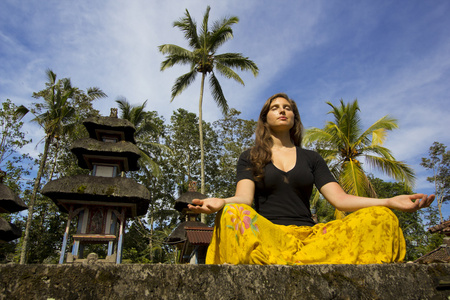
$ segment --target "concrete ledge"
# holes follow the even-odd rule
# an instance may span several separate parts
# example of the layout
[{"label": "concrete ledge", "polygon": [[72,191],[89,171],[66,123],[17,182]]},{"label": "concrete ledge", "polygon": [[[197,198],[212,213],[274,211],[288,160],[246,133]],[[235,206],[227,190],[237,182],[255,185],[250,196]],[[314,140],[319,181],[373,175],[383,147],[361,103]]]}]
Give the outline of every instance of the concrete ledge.
[{"label": "concrete ledge", "polygon": [[141,265],[137,264],[105,265],[96,264],[92,265],[0,265],[0,299],[220,299],[438,299],[450,299],[450,264],[432,264],[428,265],[408,264],[362,265],[316,265],[298,266],[210,265]]}]

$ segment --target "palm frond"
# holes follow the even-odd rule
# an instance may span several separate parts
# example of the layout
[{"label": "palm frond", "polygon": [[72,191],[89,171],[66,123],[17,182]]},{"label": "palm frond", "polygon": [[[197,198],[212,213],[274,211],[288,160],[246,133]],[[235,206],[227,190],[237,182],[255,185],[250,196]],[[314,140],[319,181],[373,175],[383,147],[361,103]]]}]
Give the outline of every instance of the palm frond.
[{"label": "palm frond", "polygon": [[233,16],[231,17],[226,17],[219,21],[215,21],[212,27],[211,32],[215,33],[219,33],[223,30],[229,29],[231,25],[236,24],[239,22],[239,18],[237,16]]},{"label": "palm frond", "polygon": [[152,175],[156,177],[158,177],[161,173],[159,165],[150,157],[149,153],[141,149],[140,148],[140,153],[141,155],[140,160],[140,164],[144,164],[145,167],[143,168],[149,167],[149,169]]},{"label": "palm frond", "polygon": [[173,150],[169,147],[163,144],[161,144],[154,142],[148,142],[141,140],[138,141],[140,145],[150,149],[151,150],[156,150],[161,152],[165,154],[173,154]]},{"label": "palm frond", "polygon": [[320,141],[326,143],[328,143],[334,139],[334,136],[328,131],[313,127],[315,128],[310,128],[306,130],[304,135],[303,140],[304,145],[309,146],[313,144],[315,142]]},{"label": "palm frond", "polygon": [[224,76],[230,79],[233,79],[239,83],[243,85],[245,85],[243,81],[237,73],[236,73],[231,69],[221,64],[216,62],[216,64],[215,66],[217,71]]},{"label": "palm frond", "polygon": [[208,39],[210,34],[208,28],[209,14],[210,10],[210,6],[207,6],[207,7],[206,11],[204,15],[202,24],[200,28],[199,41],[200,47],[198,48],[204,47]]},{"label": "palm frond", "polygon": [[365,155],[365,158],[369,166],[373,168],[381,171],[387,175],[395,179],[396,180],[404,182],[408,187],[413,187],[415,182],[415,175],[413,170],[405,163],[401,161],[398,161],[384,157],[373,156],[369,155]]},{"label": "palm frond", "polygon": [[52,86],[56,83],[56,79],[57,75],[50,69],[47,69],[46,71],[47,81],[49,81],[45,84],[50,87],[51,86]]},{"label": "palm frond", "polygon": [[87,89],[87,95],[92,99],[98,99],[107,97],[106,93],[103,92],[100,88],[96,87],[91,87]]},{"label": "palm frond", "polygon": [[370,196],[371,190],[370,185],[369,187],[369,182],[360,164],[356,161],[351,159],[352,160],[347,161],[343,163],[341,173],[340,171],[339,181],[343,189],[348,193],[357,196]]},{"label": "palm frond", "polygon": [[317,204],[320,198],[320,192],[315,188],[314,187],[311,197],[311,201],[310,203],[311,207],[316,207]]},{"label": "palm frond", "polygon": [[357,100],[355,99],[353,103],[345,104],[341,98],[340,102],[340,106],[335,106],[330,102],[326,103],[333,108],[328,114],[333,114],[335,120],[334,123],[337,129],[341,132],[341,136],[344,137],[345,135],[346,143],[349,144],[356,140],[360,133],[360,119],[358,114],[359,108]]},{"label": "palm frond", "polygon": [[140,105],[132,107],[131,114],[131,119],[130,121],[138,128],[136,129],[140,129],[140,125],[143,124],[146,116],[146,114],[144,111],[147,101],[148,100],[145,100],[142,105]]},{"label": "palm frond", "polygon": [[209,80],[212,96],[216,103],[222,111],[223,114],[226,114],[228,110],[228,105],[219,82],[215,76],[214,73],[211,73]]},{"label": "palm frond", "polygon": [[168,54],[167,59],[162,62],[160,67],[161,71],[178,64],[182,65],[191,64],[196,61],[195,54],[192,52],[181,47],[174,45],[167,44],[159,46],[160,51],[164,54]]},{"label": "palm frond", "polygon": [[387,136],[387,132],[398,128],[397,120],[388,116],[384,116],[378,120],[374,123],[362,133],[359,139],[361,142],[364,139],[369,139],[371,135],[371,144],[374,146],[383,144]]},{"label": "palm frond", "polygon": [[208,50],[213,53],[222,45],[227,41],[233,38],[233,32],[231,26],[233,24],[238,23],[239,19],[236,17],[232,17],[230,18],[226,18],[221,21],[216,21],[213,26],[209,39],[209,45]]},{"label": "palm frond", "polygon": [[173,27],[177,27],[183,32],[185,37],[188,41],[190,47],[194,48],[192,49],[200,48],[199,38],[198,37],[197,30],[197,26],[196,22],[192,19],[188,10],[186,8],[185,17],[173,23]]},{"label": "palm frond", "polygon": [[116,99],[116,103],[117,103],[119,108],[121,112],[120,117],[123,119],[130,120],[131,116],[131,106],[130,104],[125,97],[118,97],[118,99]]},{"label": "palm frond", "polygon": [[192,57],[192,54],[193,52],[182,47],[172,44],[164,44],[157,47],[162,54],[167,54],[175,56],[186,57]]},{"label": "palm frond", "polygon": [[198,72],[194,69],[189,72],[177,78],[175,83],[172,88],[172,96],[171,101],[173,101],[173,99],[184,91],[195,79],[197,73]]},{"label": "palm frond", "polygon": [[242,54],[238,53],[227,53],[223,54],[215,55],[215,59],[217,64],[221,64],[227,67],[232,68],[238,69],[238,68],[242,71],[251,71],[254,76],[256,77],[259,73],[259,69],[255,63],[247,57],[242,56]]}]

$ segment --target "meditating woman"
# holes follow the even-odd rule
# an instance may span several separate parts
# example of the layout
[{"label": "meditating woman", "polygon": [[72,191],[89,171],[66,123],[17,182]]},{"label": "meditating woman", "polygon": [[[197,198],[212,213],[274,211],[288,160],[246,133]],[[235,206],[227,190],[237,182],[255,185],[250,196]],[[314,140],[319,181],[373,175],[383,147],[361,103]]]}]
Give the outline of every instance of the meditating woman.
[{"label": "meditating woman", "polygon": [[[410,212],[429,206],[434,199],[434,195],[429,196],[422,194],[396,196],[388,199],[379,199],[353,196],[346,193],[336,181],[319,153],[301,148],[302,125],[296,103],[285,94],[276,94],[268,99],[263,107],[257,124],[255,146],[241,154],[237,167],[237,185],[234,197],[224,199],[212,198],[201,200],[196,199],[189,207],[194,212],[207,214],[221,211],[217,214],[213,237],[207,253],[206,264],[213,264],[361,264],[399,262],[403,260],[405,255],[405,241],[397,219],[391,209]],[[333,206],[342,211],[353,213],[340,220],[317,224],[312,220],[309,201],[313,188],[314,184],[320,192]],[[254,210],[251,206],[254,201]]]}]

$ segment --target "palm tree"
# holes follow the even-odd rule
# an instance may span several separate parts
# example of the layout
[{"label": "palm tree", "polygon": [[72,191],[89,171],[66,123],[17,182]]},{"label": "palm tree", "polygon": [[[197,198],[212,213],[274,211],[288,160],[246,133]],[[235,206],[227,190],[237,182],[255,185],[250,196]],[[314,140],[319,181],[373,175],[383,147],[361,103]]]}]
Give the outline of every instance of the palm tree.
[{"label": "palm tree", "polygon": [[142,162],[150,167],[151,172],[153,176],[158,176],[160,172],[158,165],[152,157],[152,150],[167,152],[171,152],[171,150],[166,146],[156,142],[149,141],[149,135],[158,136],[161,134],[161,130],[154,122],[150,113],[144,111],[147,101],[146,101],[141,105],[133,106],[126,100],[128,99],[122,97],[116,100],[116,102],[120,109],[120,117],[129,121],[134,125],[136,129],[135,136],[137,144],[141,153]]},{"label": "palm tree", "polygon": [[172,89],[172,97],[171,101],[180,94],[195,80],[197,73],[202,73],[199,103],[199,127],[201,158],[201,193],[205,193],[204,158],[202,116],[202,105],[205,79],[209,74],[209,82],[213,98],[224,114],[228,111],[228,105],[218,80],[215,75],[214,70],[228,78],[232,79],[244,85],[243,81],[233,69],[236,68],[242,71],[251,71],[256,78],[259,71],[257,65],[251,60],[239,53],[231,53],[217,54],[216,51],[220,46],[233,37],[231,26],[240,20],[236,17],[231,17],[215,22],[210,30],[208,26],[210,7],[208,6],[204,15],[202,24],[198,34],[196,22],[191,17],[188,10],[186,10],[185,16],[178,21],[174,22],[173,26],[178,28],[184,33],[189,45],[192,50],[188,50],[176,45],[170,44],[166,44],[159,46],[160,52],[167,55],[161,66],[162,71],[177,64],[190,65],[190,71],[187,73],[177,78]]},{"label": "palm tree", "polygon": [[[335,120],[327,122],[323,129],[311,128],[306,131],[304,141],[306,147],[315,144],[316,149],[324,158],[329,165],[331,171],[346,192],[353,195],[375,197],[377,196],[363,168],[362,157],[369,167],[383,172],[396,180],[404,182],[407,186],[411,187],[415,178],[413,170],[403,162],[396,160],[389,149],[382,146],[387,136],[387,132],[397,128],[397,120],[386,115],[374,123],[363,132],[359,115],[360,111],[357,100],[346,105],[341,98],[339,107],[327,102],[332,109],[329,113],[333,114]],[[339,219],[342,214],[336,210],[336,215]]]},{"label": "palm tree", "polygon": [[[74,108],[70,105],[70,101],[77,93],[81,93],[79,90],[71,85],[70,79],[66,78],[56,81],[56,75],[52,70],[48,69],[46,73],[48,81],[46,84],[47,88],[40,92],[33,94],[37,98],[41,97],[45,100],[43,104],[37,104],[35,109],[30,110],[36,117],[31,122],[35,122],[43,128],[45,133],[44,142],[44,149],[35,181],[33,190],[28,207],[28,215],[20,259],[21,264],[26,263],[26,256],[30,232],[32,216],[34,209],[35,202],[46,163],[50,145],[55,141],[57,142],[62,136],[70,132],[76,125],[75,121],[76,113]],[[88,95],[93,99],[106,96],[99,88],[89,88]],[[22,106],[17,109],[18,115],[22,116],[30,111],[26,107]]]}]

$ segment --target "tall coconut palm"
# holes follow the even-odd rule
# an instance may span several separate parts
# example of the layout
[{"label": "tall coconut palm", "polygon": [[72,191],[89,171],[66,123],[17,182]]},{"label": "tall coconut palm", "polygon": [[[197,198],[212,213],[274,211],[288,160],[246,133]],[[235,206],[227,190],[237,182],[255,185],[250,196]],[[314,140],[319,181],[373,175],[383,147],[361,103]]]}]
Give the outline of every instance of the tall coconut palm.
[{"label": "tall coconut palm", "polygon": [[[75,110],[70,104],[70,100],[80,91],[71,85],[70,79],[66,78],[56,81],[56,75],[52,70],[48,69],[46,73],[48,81],[46,84],[47,88],[39,93],[34,93],[36,98],[41,97],[45,100],[43,104],[37,104],[36,109],[30,110],[36,117],[31,120],[43,128],[45,133],[44,142],[44,150],[40,159],[40,163],[30,200],[28,207],[28,214],[26,227],[21,251],[20,262],[22,264],[26,263],[26,256],[30,233],[31,222],[37,193],[39,189],[40,183],[46,163],[50,145],[64,135],[72,130],[75,125]],[[106,96],[99,88],[89,88],[88,95],[93,99]],[[26,107],[22,106],[16,111],[20,115],[24,115],[29,111]]]},{"label": "tall coconut palm", "polygon": [[216,70],[227,78],[233,79],[243,85],[243,81],[233,69],[239,69],[242,71],[251,71],[255,77],[259,71],[257,65],[251,60],[239,53],[232,53],[216,54],[217,49],[227,41],[233,37],[233,32],[231,26],[239,21],[236,16],[223,19],[214,23],[211,29],[208,27],[210,7],[208,6],[204,15],[203,20],[198,32],[196,23],[191,17],[188,10],[186,10],[185,16],[178,21],[174,22],[173,26],[178,28],[183,32],[191,50],[188,50],[179,46],[171,44],[166,44],[159,46],[160,52],[167,55],[161,66],[162,71],[177,64],[190,65],[190,71],[187,73],[177,78],[172,89],[172,97],[171,102],[177,96],[181,94],[195,80],[197,73],[201,73],[201,80],[199,104],[199,127],[201,158],[201,192],[205,194],[204,157],[202,119],[202,106],[205,80],[208,75],[213,98],[216,103],[222,110],[224,115],[228,109],[228,105],[221,87],[215,73]]},{"label": "tall coconut palm", "polygon": [[[317,150],[329,165],[330,169],[345,191],[352,195],[376,197],[376,194],[370,183],[363,167],[364,162],[370,167],[382,172],[395,179],[403,182],[408,186],[412,185],[415,178],[413,170],[403,162],[396,160],[389,149],[383,147],[388,131],[398,128],[397,120],[386,115],[374,123],[370,127],[363,131],[359,114],[360,110],[357,100],[347,104],[340,100],[340,106],[335,106],[329,102],[326,103],[333,109],[328,113],[333,115],[334,121],[328,121],[323,129],[311,128],[306,131],[304,141],[306,147],[315,144]],[[337,210],[337,217],[342,216]]]},{"label": "tall coconut palm", "polygon": [[134,106],[129,103],[126,98],[123,97],[116,100],[120,110],[120,117],[129,121],[135,126],[136,130],[135,135],[138,148],[139,147],[141,154],[141,159],[144,164],[149,166],[153,176],[159,176],[159,166],[152,157],[151,150],[158,150],[166,152],[172,151],[166,146],[156,142],[149,141],[148,135],[155,135],[159,136],[161,134],[161,130],[153,121],[150,113],[144,111],[147,101],[145,101],[142,105]]}]

